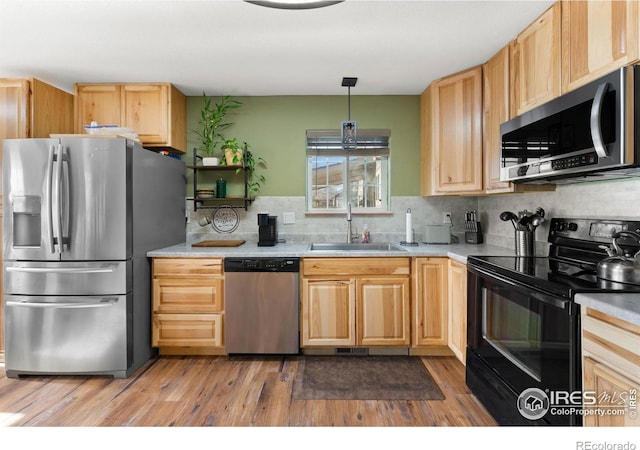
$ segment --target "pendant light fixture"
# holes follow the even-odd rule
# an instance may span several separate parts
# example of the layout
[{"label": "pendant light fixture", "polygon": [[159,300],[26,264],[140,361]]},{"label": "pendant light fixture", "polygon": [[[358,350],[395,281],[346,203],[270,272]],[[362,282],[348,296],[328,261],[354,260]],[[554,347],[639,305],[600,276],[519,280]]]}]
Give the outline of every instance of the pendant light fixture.
[{"label": "pendant light fixture", "polygon": [[355,149],[357,145],[357,122],[351,120],[350,111],[350,89],[355,86],[357,82],[357,78],[353,77],[343,77],[342,82],[342,86],[348,88],[348,121],[341,121],[341,140],[344,149]]},{"label": "pendant light fixture", "polygon": [[340,3],[341,3],[345,0],[330,1],[300,0],[287,0],[273,1],[265,0],[261,1],[245,0],[248,3],[260,6],[279,9],[312,9],[325,7]]}]

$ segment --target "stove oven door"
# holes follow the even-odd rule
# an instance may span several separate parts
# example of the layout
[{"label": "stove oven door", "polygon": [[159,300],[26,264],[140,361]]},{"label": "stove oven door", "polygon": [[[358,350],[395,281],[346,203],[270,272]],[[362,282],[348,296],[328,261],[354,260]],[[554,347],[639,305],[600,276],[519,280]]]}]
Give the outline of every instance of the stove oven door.
[{"label": "stove oven door", "polygon": [[[483,391],[480,395],[489,396],[488,403],[496,403],[505,424],[521,424],[529,422],[569,425],[573,419],[566,414],[553,415],[548,413],[541,418],[524,417],[518,406],[518,397],[527,389],[536,388],[544,392],[573,392],[580,389],[578,351],[578,322],[575,305],[571,300],[555,297],[478,268],[469,267],[468,280],[468,339],[467,382],[474,392]],[[487,394],[489,387],[498,390],[499,394]]]}]

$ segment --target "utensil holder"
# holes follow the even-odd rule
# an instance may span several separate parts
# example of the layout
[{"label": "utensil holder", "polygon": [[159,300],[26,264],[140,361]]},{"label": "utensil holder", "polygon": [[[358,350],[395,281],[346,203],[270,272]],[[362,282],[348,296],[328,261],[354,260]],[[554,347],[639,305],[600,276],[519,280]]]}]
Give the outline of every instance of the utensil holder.
[{"label": "utensil holder", "polygon": [[515,230],[515,249],[516,255],[521,256],[534,256],[534,231],[524,230]]}]

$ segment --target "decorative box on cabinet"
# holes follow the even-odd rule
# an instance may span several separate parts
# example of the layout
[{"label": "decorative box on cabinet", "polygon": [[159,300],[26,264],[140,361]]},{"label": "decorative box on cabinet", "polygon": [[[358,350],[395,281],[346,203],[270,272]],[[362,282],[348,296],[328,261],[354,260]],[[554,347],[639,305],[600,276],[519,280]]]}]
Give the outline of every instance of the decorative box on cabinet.
[{"label": "decorative box on cabinet", "polygon": [[409,284],[410,264],[408,258],[397,258],[304,258],[302,267],[301,347],[345,347],[408,346],[410,342],[409,311]]},{"label": "decorative box on cabinet", "polygon": [[224,310],[224,291],[223,260],[219,258],[153,258],[153,267],[152,301],[153,309],[152,345],[159,348],[161,354],[204,354],[215,355],[224,354],[223,330]]},{"label": "decorative box on cabinet", "polygon": [[560,95],[561,86],[561,5],[558,1],[517,36],[511,45],[511,56],[510,60],[511,68],[510,76],[512,116],[517,116]]},{"label": "decorative box on cabinet", "polygon": [[588,408],[596,408],[602,410],[604,414],[584,414],[583,426],[640,426],[638,396],[640,389],[640,326],[628,322],[587,307],[581,310],[582,328],[582,371],[583,381],[582,391],[592,394],[596,401],[596,405],[584,405]]},{"label": "decorative box on cabinet", "polygon": [[626,65],[636,62],[639,57],[639,7],[637,1],[572,1],[562,1],[562,24],[561,28],[562,42],[562,92],[565,93]]},{"label": "decorative box on cabinet", "polygon": [[106,83],[102,84],[75,84],[75,133],[85,133],[84,126],[94,121],[101,125],[115,125],[130,128],[137,134],[143,146],[147,148],[182,153],[186,153],[186,97],[174,86],[168,83]]},{"label": "decorative box on cabinet", "polygon": [[482,141],[482,66],[477,67],[443,78],[432,83],[422,95],[421,100],[422,121],[421,156],[422,177],[421,192],[423,196],[455,194],[478,194],[483,192],[482,177],[483,166]]}]

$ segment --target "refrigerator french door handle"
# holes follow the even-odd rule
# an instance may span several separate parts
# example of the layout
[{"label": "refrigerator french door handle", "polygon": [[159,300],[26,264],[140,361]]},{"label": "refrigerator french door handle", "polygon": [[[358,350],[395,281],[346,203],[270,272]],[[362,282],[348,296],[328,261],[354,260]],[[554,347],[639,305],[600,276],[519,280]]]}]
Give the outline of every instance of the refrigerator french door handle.
[{"label": "refrigerator french door handle", "polygon": [[73,268],[59,268],[37,267],[16,267],[10,266],[5,268],[7,272],[41,273],[49,273],[82,274],[105,273],[112,273],[115,271],[113,267],[97,268],[85,268],[81,267]]},{"label": "refrigerator french door handle", "polygon": [[62,239],[62,245],[67,244],[68,246],[70,241],[69,236],[70,210],[70,198],[69,175],[69,158],[62,146],[61,155],[62,168],[61,171],[61,190],[64,194],[61,204],[61,224],[60,235]]},{"label": "refrigerator french door handle", "polygon": [[101,308],[114,306],[118,300],[117,298],[104,298],[104,299],[81,302],[61,302],[57,303],[51,302],[36,302],[27,300],[21,301],[7,301],[6,306],[38,308],[59,309],[69,309],[92,308]]},{"label": "refrigerator french door handle", "polygon": [[57,227],[55,240],[57,241],[58,246],[58,250],[61,255],[64,251],[63,238],[63,231],[62,227],[63,225],[62,214],[63,214],[61,205],[62,201],[62,192],[63,146],[58,143],[56,150],[56,157],[55,155],[56,165],[54,183],[56,191],[56,200],[54,210],[55,218]]},{"label": "refrigerator french door handle", "polygon": [[48,204],[48,237],[50,252],[55,254],[55,242],[53,228],[53,190],[52,186],[53,182],[53,168],[55,157],[55,152],[56,146],[50,144],[47,167],[47,180],[45,184],[45,198]]}]

